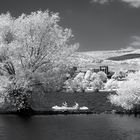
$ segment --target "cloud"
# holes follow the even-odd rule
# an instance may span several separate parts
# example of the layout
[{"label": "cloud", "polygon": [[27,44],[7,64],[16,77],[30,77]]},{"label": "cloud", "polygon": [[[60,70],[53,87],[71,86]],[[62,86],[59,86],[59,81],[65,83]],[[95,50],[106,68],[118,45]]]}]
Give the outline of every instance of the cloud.
[{"label": "cloud", "polygon": [[131,6],[137,8],[139,8],[140,6],[140,0],[122,0],[122,1],[127,3]]},{"label": "cloud", "polygon": [[136,49],[140,48],[140,36],[132,36],[131,39],[131,43],[129,43],[129,45],[124,49]]},{"label": "cloud", "polygon": [[102,4],[108,3],[110,1],[108,0],[91,0],[90,3],[97,3],[95,2]]},{"label": "cloud", "polygon": [[140,47],[140,37],[138,36],[133,36],[132,39],[133,40],[130,44],[130,46],[135,47]]},{"label": "cloud", "polygon": [[[117,0],[128,4],[132,7],[137,8],[139,8],[140,6],[140,0]],[[90,3],[98,3],[103,4],[108,3],[116,0],[91,0]]]}]

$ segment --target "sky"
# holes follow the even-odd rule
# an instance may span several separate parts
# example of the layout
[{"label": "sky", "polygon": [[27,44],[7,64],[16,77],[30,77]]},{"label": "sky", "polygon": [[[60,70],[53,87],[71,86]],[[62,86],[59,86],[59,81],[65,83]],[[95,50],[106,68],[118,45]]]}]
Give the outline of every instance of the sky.
[{"label": "sky", "polygon": [[140,0],[0,0],[0,13],[6,13],[8,10],[13,16],[17,17],[24,13],[30,14],[30,12],[40,10],[45,10],[49,9],[51,11],[55,12],[59,12],[61,20],[59,24],[65,28],[71,28],[73,32],[75,38],[74,42],[79,42],[80,46],[79,51],[88,51],[109,50],[113,50],[125,48],[136,48],[140,47]]}]

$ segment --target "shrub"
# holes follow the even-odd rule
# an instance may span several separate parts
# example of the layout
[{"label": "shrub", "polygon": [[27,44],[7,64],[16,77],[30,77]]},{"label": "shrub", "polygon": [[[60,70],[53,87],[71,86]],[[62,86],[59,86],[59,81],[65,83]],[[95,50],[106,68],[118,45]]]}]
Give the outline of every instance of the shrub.
[{"label": "shrub", "polygon": [[90,70],[87,70],[86,75],[85,73],[84,79],[89,81],[92,73]]},{"label": "shrub", "polygon": [[105,87],[103,87],[107,90],[115,90],[119,88],[119,82],[121,82],[113,79],[108,80],[105,84]]},{"label": "shrub", "polygon": [[81,72],[79,73],[75,76],[74,80],[77,80],[78,83],[78,81],[81,82],[84,80],[84,76],[85,74]]},{"label": "shrub", "polygon": [[94,72],[94,74],[93,72],[90,78],[90,81],[94,81],[95,79],[99,78],[99,75],[98,74]]},{"label": "shrub", "polygon": [[131,79],[135,80],[139,80],[140,78],[140,71],[135,72],[137,73],[128,73],[128,74],[127,78],[126,76],[127,80],[131,80]]},{"label": "shrub", "polygon": [[124,78],[126,78],[127,74],[127,73],[123,71],[118,71],[120,72],[115,72],[115,73],[111,78],[116,80],[120,80]]},{"label": "shrub", "polygon": [[125,109],[129,110],[133,108],[135,104],[136,105],[140,103],[140,86],[138,82],[133,80],[129,80],[131,81],[127,81],[120,85],[119,89],[117,90],[117,94],[115,95],[110,95],[109,100],[110,98],[111,103],[116,105],[119,106],[123,107]]},{"label": "shrub", "polygon": [[31,109],[31,91],[32,91],[30,86],[29,85],[28,81],[27,81],[24,79],[13,79],[11,85],[10,83],[8,87],[6,87],[7,97],[6,95],[6,100],[10,101],[10,105],[13,106],[13,109],[18,110]]},{"label": "shrub", "polygon": [[91,71],[87,71],[86,74],[85,74],[81,72],[79,74],[78,73],[74,79],[70,79],[65,82],[65,87],[66,89],[70,89],[70,91],[77,92],[77,91],[80,92],[84,92],[85,90],[88,91],[88,89],[95,91],[97,91],[103,88],[104,86],[103,80],[104,81],[105,81],[105,77],[104,73],[100,72],[102,73],[99,73],[99,75],[96,73],[92,73]]},{"label": "shrub", "polygon": [[103,71],[100,71],[96,74],[98,74],[100,79],[104,82],[108,81],[107,80],[107,76]]},{"label": "shrub", "polygon": [[97,91],[103,88],[104,85],[101,79],[99,78],[95,79],[94,81],[90,82],[90,87],[94,90],[92,91]]},{"label": "shrub", "polygon": [[117,90],[116,95],[110,95],[109,100],[110,98],[111,103],[117,105],[115,106],[120,106],[127,110],[129,110],[133,109],[133,107],[140,104],[140,86],[139,82],[140,84],[139,72],[138,72],[134,74],[129,74],[127,78],[127,81],[125,81],[120,84],[118,89]]}]

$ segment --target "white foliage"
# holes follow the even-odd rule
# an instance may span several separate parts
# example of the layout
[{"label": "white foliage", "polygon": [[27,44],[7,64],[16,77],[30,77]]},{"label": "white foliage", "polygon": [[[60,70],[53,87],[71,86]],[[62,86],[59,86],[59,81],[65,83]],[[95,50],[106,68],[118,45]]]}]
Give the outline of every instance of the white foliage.
[{"label": "white foliage", "polygon": [[103,87],[107,90],[114,90],[118,89],[119,85],[119,81],[113,79],[109,79],[105,84],[105,87]]},{"label": "white foliage", "polygon": [[124,78],[126,78],[127,74],[125,71],[117,71],[119,72],[115,72],[115,73],[112,77],[112,79],[120,80]]},{"label": "white foliage", "polygon": [[110,98],[111,103],[116,105],[119,106],[123,107],[125,109],[129,110],[133,108],[135,104],[136,105],[139,105],[140,103],[140,83],[139,85],[140,81],[140,74],[139,72],[135,74],[129,74],[128,79],[128,80],[123,82],[120,84],[118,89],[117,90],[116,95],[110,95],[109,100]]},{"label": "white foliage", "polygon": [[72,89],[74,93],[74,91],[80,92],[83,91],[93,91],[91,92],[97,91],[103,88],[104,85],[102,80],[100,78],[98,74],[94,73],[90,72],[92,71],[87,71],[86,73],[86,77],[83,72],[82,74],[80,71],[79,75],[78,73],[74,79],[67,80],[65,83],[66,90],[67,89]]},{"label": "white foliage", "polygon": [[92,72],[89,70],[88,69],[84,77],[85,80],[90,80],[90,79]]},{"label": "white foliage", "polygon": [[130,73],[128,74],[127,79],[129,80],[133,79],[134,80],[139,80],[140,78],[140,71],[139,71],[135,73]]},{"label": "white foliage", "polygon": [[93,91],[97,91],[103,88],[104,85],[101,79],[99,78],[95,79],[94,81],[90,82],[90,86],[92,90],[93,88]]},{"label": "white foliage", "polygon": [[107,76],[106,73],[102,72],[104,71],[100,71],[96,74],[98,74],[100,79],[104,82],[108,81],[107,80]]},{"label": "white foliage", "polygon": [[99,78],[99,75],[96,73],[94,71],[91,75],[90,80],[92,81],[96,79],[97,78]]},{"label": "white foliage", "polygon": [[81,72],[79,73],[78,73],[74,79],[75,80],[79,81],[80,83],[84,78],[84,76],[85,74]]}]

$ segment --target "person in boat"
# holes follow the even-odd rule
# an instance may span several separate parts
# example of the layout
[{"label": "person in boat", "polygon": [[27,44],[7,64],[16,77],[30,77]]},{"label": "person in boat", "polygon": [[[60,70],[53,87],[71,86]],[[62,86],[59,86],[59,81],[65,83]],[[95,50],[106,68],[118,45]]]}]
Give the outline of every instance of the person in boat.
[{"label": "person in boat", "polygon": [[62,106],[67,107],[68,106],[66,100],[63,104],[62,102]]}]

